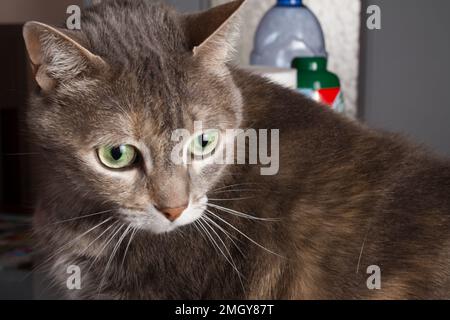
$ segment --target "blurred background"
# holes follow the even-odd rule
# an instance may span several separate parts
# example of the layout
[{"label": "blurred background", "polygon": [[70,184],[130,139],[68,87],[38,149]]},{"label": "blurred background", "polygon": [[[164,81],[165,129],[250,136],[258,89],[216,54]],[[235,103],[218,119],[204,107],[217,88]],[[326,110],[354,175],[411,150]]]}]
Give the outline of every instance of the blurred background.
[{"label": "blurred background", "polygon": [[[328,67],[323,76],[327,79],[339,79],[340,90],[343,94],[345,108],[339,111],[372,127],[400,133],[442,155],[450,156],[450,50],[450,18],[450,0],[410,0],[406,1],[378,0],[303,0],[304,4],[318,21],[322,29]],[[60,26],[67,18],[66,10],[69,5],[88,6],[92,1],[72,0],[0,0],[0,65],[1,69],[0,86],[0,299],[15,298],[30,299],[39,297],[33,289],[33,277],[25,277],[32,266],[32,253],[30,249],[29,226],[35,200],[36,189],[33,177],[33,164],[40,160],[28,144],[24,130],[23,118],[26,107],[27,93],[34,85],[31,78],[21,33],[22,24],[30,19]],[[243,11],[244,18],[235,62],[243,66],[252,63],[251,54],[257,46],[264,42],[273,30],[284,27],[269,21],[262,26],[260,21],[275,4],[276,0],[249,0]],[[197,11],[222,3],[227,0],[166,0],[183,11]],[[372,15],[366,11],[372,4],[380,7],[381,29],[371,30],[366,25]],[[301,19],[293,18],[292,29],[305,27],[304,31],[308,37],[313,33]],[[297,74],[299,83],[303,81],[301,68],[304,64],[298,63]],[[259,25],[260,31],[259,38],[255,41],[255,33]]]}]

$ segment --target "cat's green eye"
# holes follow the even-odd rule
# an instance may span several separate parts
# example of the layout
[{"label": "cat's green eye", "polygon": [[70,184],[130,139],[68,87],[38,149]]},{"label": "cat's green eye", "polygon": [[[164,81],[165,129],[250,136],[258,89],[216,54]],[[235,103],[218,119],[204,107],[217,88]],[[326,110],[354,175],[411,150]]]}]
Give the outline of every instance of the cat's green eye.
[{"label": "cat's green eye", "polygon": [[192,155],[199,157],[203,157],[211,154],[217,147],[219,142],[219,138],[220,134],[218,130],[208,130],[194,136],[189,146],[189,150]]},{"label": "cat's green eye", "polygon": [[129,167],[134,164],[138,153],[137,152],[136,148],[130,145],[119,145],[121,146],[109,147],[102,147],[97,150],[98,154],[98,157],[102,164],[109,168],[114,169],[123,169]]}]

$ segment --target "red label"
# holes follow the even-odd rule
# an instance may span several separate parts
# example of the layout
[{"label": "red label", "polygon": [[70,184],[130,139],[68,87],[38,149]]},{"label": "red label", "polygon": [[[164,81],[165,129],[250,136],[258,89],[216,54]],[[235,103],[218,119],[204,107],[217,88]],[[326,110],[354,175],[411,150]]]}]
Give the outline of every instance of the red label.
[{"label": "red label", "polygon": [[336,100],[336,99],[340,93],[340,88],[329,88],[325,89],[322,89],[318,90],[322,102],[330,106],[333,106]]}]

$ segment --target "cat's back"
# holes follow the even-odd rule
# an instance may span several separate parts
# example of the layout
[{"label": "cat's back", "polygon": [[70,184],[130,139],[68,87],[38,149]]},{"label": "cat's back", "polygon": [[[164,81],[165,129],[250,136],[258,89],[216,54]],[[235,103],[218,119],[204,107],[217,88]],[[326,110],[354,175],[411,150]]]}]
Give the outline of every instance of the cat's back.
[{"label": "cat's back", "polygon": [[[294,198],[291,211],[287,214],[292,216],[292,234],[309,234],[308,239],[295,239],[301,245],[302,255],[312,257],[327,257],[328,264],[342,266],[321,275],[326,282],[339,284],[345,289],[342,298],[389,298],[396,299],[430,297],[450,298],[450,161],[434,154],[423,147],[414,145],[401,136],[376,131],[341,116],[291,90],[283,88],[242,70],[234,70],[234,77],[244,97],[245,114],[248,120],[245,126],[280,130],[280,171],[277,180],[282,182],[275,188],[284,190]],[[369,295],[365,283],[366,278],[354,270],[363,270],[372,265],[381,266],[383,273],[383,291]],[[326,237],[312,231],[315,227],[326,232]],[[322,260],[318,259],[314,270],[320,270]],[[320,291],[308,293],[317,299]],[[316,244],[316,249],[307,245],[312,242]],[[310,284],[321,287],[322,282]]]}]

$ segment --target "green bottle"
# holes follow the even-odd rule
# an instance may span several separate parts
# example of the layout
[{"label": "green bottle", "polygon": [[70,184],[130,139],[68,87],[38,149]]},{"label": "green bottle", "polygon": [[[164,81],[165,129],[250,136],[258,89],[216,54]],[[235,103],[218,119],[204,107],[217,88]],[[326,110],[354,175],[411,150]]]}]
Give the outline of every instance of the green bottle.
[{"label": "green bottle", "polygon": [[322,103],[330,107],[337,112],[344,112],[345,106],[339,78],[335,74],[328,71],[327,68],[327,58],[323,57],[301,57],[293,59],[292,67],[298,70],[298,90],[303,94],[320,103]]}]

